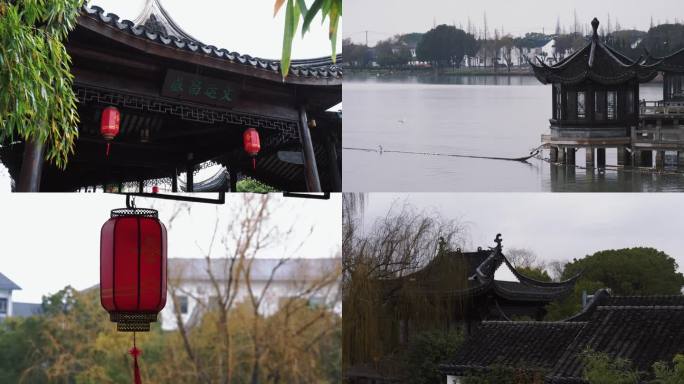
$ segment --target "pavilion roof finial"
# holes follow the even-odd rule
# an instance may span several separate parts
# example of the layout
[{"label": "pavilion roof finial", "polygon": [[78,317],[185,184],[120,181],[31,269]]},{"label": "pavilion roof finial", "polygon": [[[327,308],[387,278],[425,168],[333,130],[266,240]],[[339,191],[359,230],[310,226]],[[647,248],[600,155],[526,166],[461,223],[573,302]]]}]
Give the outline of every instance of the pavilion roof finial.
[{"label": "pavilion roof finial", "polygon": [[598,39],[598,28],[600,24],[599,20],[596,17],[592,20],[591,24],[593,29],[593,37],[594,39]]},{"label": "pavilion roof finial", "polygon": [[151,32],[158,33],[169,36],[173,36],[181,40],[187,40],[195,42],[200,42],[198,40],[187,33],[179,26],[176,23],[161,4],[159,0],[145,0],[145,4],[142,11],[132,22],[137,26],[142,26]]}]

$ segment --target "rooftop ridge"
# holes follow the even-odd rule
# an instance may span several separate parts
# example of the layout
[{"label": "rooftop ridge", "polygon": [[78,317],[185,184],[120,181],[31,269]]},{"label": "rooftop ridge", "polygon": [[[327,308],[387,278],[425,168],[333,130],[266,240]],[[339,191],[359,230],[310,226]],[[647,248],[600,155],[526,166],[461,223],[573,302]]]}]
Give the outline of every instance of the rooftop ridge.
[{"label": "rooftop ridge", "polygon": [[[183,31],[186,36],[169,34],[158,28],[137,24],[130,20],[122,19],[116,14],[107,12],[99,6],[85,3],[81,8],[81,17],[87,18],[104,25],[121,33],[126,33],[167,47],[171,49],[175,49],[224,60],[233,64],[239,64],[270,72],[281,73],[280,60],[265,59],[232,51],[212,45],[208,45],[196,40]],[[321,79],[325,81],[343,79],[343,70],[339,65],[343,60],[342,54],[337,54],[335,64],[329,55],[318,58],[302,59],[293,59],[289,77]],[[93,25],[80,19],[79,23],[89,29],[93,29]],[[159,0],[147,0],[155,2]]]}]

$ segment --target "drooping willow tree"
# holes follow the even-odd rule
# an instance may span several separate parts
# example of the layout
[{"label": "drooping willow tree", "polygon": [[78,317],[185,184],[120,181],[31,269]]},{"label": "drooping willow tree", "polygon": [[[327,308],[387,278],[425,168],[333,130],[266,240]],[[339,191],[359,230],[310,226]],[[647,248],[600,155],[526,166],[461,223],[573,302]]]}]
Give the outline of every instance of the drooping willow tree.
[{"label": "drooping willow tree", "polygon": [[453,293],[464,291],[468,285],[466,273],[468,269],[462,258],[450,257],[450,248],[455,249],[464,243],[466,233],[464,227],[456,221],[443,219],[438,214],[415,211],[411,206],[405,206],[398,210],[391,209],[385,216],[376,220],[368,232],[360,228],[359,204],[363,205],[363,196],[344,194],[343,202],[343,369],[361,365],[370,365],[388,375],[401,374],[396,357],[401,354],[410,333],[435,329],[446,330],[454,313],[463,312],[467,304],[462,297]]},{"label": "drooping willow tree", "polygon": [[0,144],[18,139],[45,144],[45,158],[63,169],[74,149],[74,142],[78,135],[78,116],[76,108],[76,98],[72,88],[73,76],[70,71],[71,60],[63,44],[68,34],[75,26],[79,10],[84,0],[0,0]]},{"label": "drooping willow tree", "polygon": [[283,43],[281,61],[281,70],[283,78],[287,76],[290,68],[292,44],[299,24],[300,18],[303,19],[302,30],[302,36],[305,35],[316,15],[321,14],[323,24],[327,18],[329,21],[329,26],[328,30],[332,51],[332,61],[336,62],[337,40],[337,34],[339,25],[339,21],[342,15],[342,0],[314,0],[310,7],[307,7],[306,0],[276,0],[274,7],[274,17],[285,5],[285,20],[283,38]]}]

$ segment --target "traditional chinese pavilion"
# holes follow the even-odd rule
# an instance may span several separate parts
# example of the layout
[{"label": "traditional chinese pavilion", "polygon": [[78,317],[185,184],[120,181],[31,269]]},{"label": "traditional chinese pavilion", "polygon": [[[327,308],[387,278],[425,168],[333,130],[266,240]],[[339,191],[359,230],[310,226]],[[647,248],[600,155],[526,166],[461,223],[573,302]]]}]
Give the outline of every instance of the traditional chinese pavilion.
[{"label": "traditional chinese pavilion", "polygon": [[[96,186],[117,190],[124,184],[148,191],[152,184],[171,191],[234,191],[237,178],[248,176],[285,191],[341,191],[341,115],[327,111],[341,102],[342,70],[329,59],[293,60],[290,74],[283,80],[279,62],[254,57],[205,44],[180,28],[158,0],[147,0],[142,13],[131,22],[95,6],[83,6],[75,29],[70,33],[66,46],[73,60],[72,70],[80,120],[78,141],[65,171],[43,162],[41,145],[18,143],[3,148],[2,159],[21,191],[70,191]],[[112,140],[110,155],[105,157],[105,140],[100,133],[101,112],[110,105],[120,111],[120,133]],[[243,133],[250,128],[257,129],[262,148],[256,157],[256,167],[243,148]],[[200,181],[195,174],[208,167],[209,176]]]},{"label": "traditional chinese pavilion", "polygon": [[[579,148],[586,148],[586,166],[604,168],[606,148],[618,148],[618,165],[630,165],[632,158],[631,148],[632,138],[639,125],[639,84],[653,80],[658,74],[657,63],[649,64],[640,59],[632,60],[601,41],[598,34],[599,20],[592,20],[593,34],[587,45],[554,65],[548,66],[540,59],[538,64],[531,63],[536,78],[544,84],[552,84],[552,117],[550,121],[550,135],[543,136],[543,143],[551,148],[551,161],[575,166],[575,151]],[[651,151],[644,152],[644,156],[651,155]],[[637,157],[641,154],[634,153]]]},{"label": "traditional chinese pavilion", "polygon": [[[461,329],[469,333],[484,321],[499,321],[515,319],[523,319],[533,322],[540,321],[546,313],[545,306],[551,302],[565,297],[573,291],[578,276],[564,282],[543,282],[525,276],[518,272],[502,252],[501,238],[497,236],[497,246],[489,249],[479,249],[475,252],[452,251],[442,249],[432,261],[420,270],[401,277],[382,281],[381,290],[384,302],[381,326],[385,333],[379,336],[386,351],[399,349],[420,332],[432,329]],[[400,378],[392,377],[391,373],[384,372],[382,366],[370,370],[371,362],[358,362],[346,372],[347,380],[356,383],[380,383],[401,382]],[[495,279],[495,271],[504,265],[511,270],[518,281],[503,281]]]},{"label": "traditional chinese pavilion", "polygon": [[656,101],[644,101],[641,106],[640,113],[640,130],[633,136],[635,149],[646,153],[656,149],[656,165],[663,166],[666,151],[677,151],[677,163],[680,167],[684,166],[684,116],[684,50],[680,50],[668,56],[659,58],[648,58],[649,63],[655,63],[663,78],[663,99]]}]

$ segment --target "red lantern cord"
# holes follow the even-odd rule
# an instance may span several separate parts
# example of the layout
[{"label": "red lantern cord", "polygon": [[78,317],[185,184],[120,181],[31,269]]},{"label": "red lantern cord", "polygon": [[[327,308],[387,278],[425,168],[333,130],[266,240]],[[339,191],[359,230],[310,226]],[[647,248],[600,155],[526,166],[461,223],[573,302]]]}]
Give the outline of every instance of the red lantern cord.
[{"label": "red lantern cord", "polygon": [[141,379],[139,367],[138,362],[138,357],[141,353],[142,351],[136,347],[136,336],[134,331],[133,333],[133,348],[129,350],[129,354],[133,355],[134,361],[134,383],[137,384],[141,384]]},{"label": "red lantern cord", "polygon": [[253,162],[252,160],[253,164],[253,170],[256,170],[256,158],[254,157],[252,158]]},{"label": "red lantern cord", "polygon": [[109,157],[110,149],[110,144],[111,143],[107,142],[106,147],[106,157]]}]

